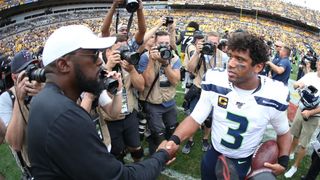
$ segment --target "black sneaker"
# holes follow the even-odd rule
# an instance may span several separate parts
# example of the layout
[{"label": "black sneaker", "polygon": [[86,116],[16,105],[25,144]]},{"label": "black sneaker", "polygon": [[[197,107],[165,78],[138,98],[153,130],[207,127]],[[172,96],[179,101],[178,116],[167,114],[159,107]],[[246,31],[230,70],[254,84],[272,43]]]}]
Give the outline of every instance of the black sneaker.
[{"label": "black sneaker", "polygon": [[189,154],[191,150],[191,148],[194,144],[194,142],[189,140],[188,141],[185,145],[182,150],[182,153],[187,154]]},{"label": "black sneaker", "polygon": [[206,152],[206,151],[210,149],[211,146],[209,142],[208,143],[208,139],[202,139],[202,151]]}]

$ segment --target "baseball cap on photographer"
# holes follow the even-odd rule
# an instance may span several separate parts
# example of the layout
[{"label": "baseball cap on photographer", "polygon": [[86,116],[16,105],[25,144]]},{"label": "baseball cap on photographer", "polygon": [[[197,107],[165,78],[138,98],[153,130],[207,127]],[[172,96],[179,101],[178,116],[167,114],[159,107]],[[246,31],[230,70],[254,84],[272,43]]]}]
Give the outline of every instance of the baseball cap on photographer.
[{"label": "baseball cap on photographer", "polygon": [[16,73],[20,73],[23,70],[30,64],[34,62],[37,62],[38,60],[32,58],[32,56],[30,52],[26,50],[22,50],[16,54],[12,60],[11,65],[11,73],[16,74]]},{"label": "baseball cap on photographer", "polygon": [[83,25],[70,25],[61,27],[53,32],[49,37],[45,44],[43,52],[43,61],[44,67],[59,58],[71,52],[81,48],[84,49],[103,49],[107,48],[111,46],[115,43],[116,39],[115,37],[100,38],[93,33],[89,28]]}]

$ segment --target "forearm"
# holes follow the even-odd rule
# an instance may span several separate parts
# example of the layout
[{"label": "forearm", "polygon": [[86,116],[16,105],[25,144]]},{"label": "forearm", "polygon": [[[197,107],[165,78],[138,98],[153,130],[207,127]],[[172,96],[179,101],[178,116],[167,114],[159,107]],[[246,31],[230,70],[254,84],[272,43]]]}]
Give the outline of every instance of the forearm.
[{"label": "forearm", "polygon": [[[6,140],[11,147],[16,151],[20,151],[22,148],[24,136],[24,133],[26,126],[25,122],[22,116],[22,113],[19,108],[18,100],[15,100],[12,115],[12,117],[9,124],[7,128],[6,136]],[[21,108],[24,108],[23,102],[20,101],[20,104]],[[24,117],[27,118],[29,117]]]},{"label": "forearm", "polygon": [[113,3],[111,7],[108,11],[105,17],[102,25],[101,30],[102,37],[106,37],[110,36],[110,27],[112,22],[112,18],[116,8],[116,5],[114,4]]},{"label": "forearm", "polygon": [[117,118],[121,112],[122,104],[122,93],[116,95],[114,95],[112,101],[112,103],[110,103],[102,107],[103,110],[112,118]]},{"label": "forearm", "polygon": [[285,156],[289,155],[291,143],[292,140],[291,135],[289,130],[288,132],[282,135],[278,135],[277,138],[277,142],[279,149],[279,157],[284,156]]},{"label": "forearm", "polygon": [[320,107],[318,106],[317,108],[309,110],[310,112],[310,117],[316,115],[316,114],[320,114]]},{"label": "forearm", "polygon": [[154,68],[154,64],[155,62],[151,59],[149,59],[148,64],[146,69],[143,73],[143,76],[145,80],[145,86],[150,87],[155,78]]},{"label": "forearm", "polygon": [[164,69],[165,71],[165,73],[170,83],[175,86],[179,83],[180,79],[180,72],[181,71],[172,69],[171,65],[169,65]]},{"label": "forearm", "polygon": [[92,100],[88,99],[89,98],[84,98],[81,102],[80,106],[85,109],[88,113],[90,113],[92,105]]},{"label": "forearm", "polygon": [[181,142],[192,136],[198,129],[199,128],[199,124],[190,116],[188,116],[181,122],[177,128],[174,133],[174,135],[178,136]]},{"label": "forearm", "polygon": [[138,90],[139,92],[143,92],[145,87],[145,81],[142,75],[137,72],[135,68],[130,72],[130,79],[132,84],[134,88]]},{"label": "forearm", "polygon": [[195,73],[196,68],[198,63],[199,63],[200,58],[198,53],[196,51],[191,57],[187,65],[187,68],[189,72],[194,73]]},{"label": "forearm", "polygon": [[284,72],[284,68],[276,65],[271,62],[269,64],[272,71],[277,74],[282,74]]},{"label": "forearm", "polygon": [[139,9],[137,10],[138,22],[138,31],[135,36],[135,39],[138,44],[142,44],[143,43],[144,37],[146,30],[146,25],[144,16],[143,11],[143,9]]},{"label": "forearm", "polygon": [[169,28],[170,38],[170,44],[173,49],[173,50],[177,50],[176,39],[176,33],[175,28],[171,27]]},{"label": "forearm", "polygon": [[144,42],[146,43],[152,36],[153,35],[155,34],[157,30],[162,26],[159,25],[157,25],[145,33],[144,38]]}]

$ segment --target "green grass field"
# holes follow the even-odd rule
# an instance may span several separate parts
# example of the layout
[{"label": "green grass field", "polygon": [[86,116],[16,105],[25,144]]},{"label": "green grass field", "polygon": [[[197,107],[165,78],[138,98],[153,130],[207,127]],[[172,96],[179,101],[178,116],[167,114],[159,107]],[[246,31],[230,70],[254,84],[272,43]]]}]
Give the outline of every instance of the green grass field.
[{"label": "green grass field", "polygon": [[[181,153],[181,148],[184,144],[181,145],[179,155],[178,153],[176,161],[171,164],[168,168],[172,169],[180,173],[189,175],[195,178],[200,178],[200,163],[203,153],[201,149],[201,141],[202,133],[200,129],[195,135],[194,139],[196,144],[192,148],[190,154],[186,155]],[[15,180],[20,179],[21,174],[15,162],[7,145],[5,144],[0,146],[0,173],[5,176],[7,180]],[[298,172],[294,175],[292,179],[300,179],[300,176],[306,174],[307,171],[310,164],[310,156],[306,156],[302,162],[300,168],[299,166]],[[183,99],[183,93],[177,93],[176,99],[178,106],[181,106]],[[294,73],[291,74],[291,79],[296,79],[296,69],[297,69],[295,65],[293,65]],[[179,118],[178,116],[179,122],[183,120],[185,116],[183,112],[179,112]],[[163,180],[171,179],[166,176],[162,176],[158,179]],[[181,88],[181,84],[177,87],[177,91],[185,91]],[[282,175],[276,178],[280,180],[285,179]],[[294,162],[290,161],[290,165]],[[0,179],[1,180],[1,175]]]}]

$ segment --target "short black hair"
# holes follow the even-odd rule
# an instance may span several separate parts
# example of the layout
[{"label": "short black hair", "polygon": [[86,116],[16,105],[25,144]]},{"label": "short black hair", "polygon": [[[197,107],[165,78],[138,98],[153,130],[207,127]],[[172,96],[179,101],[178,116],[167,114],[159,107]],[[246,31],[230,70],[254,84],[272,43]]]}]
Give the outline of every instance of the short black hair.
[{"label": "short black hair", "polygon": [[236,32],[232,34],[232,36],[228,39],[227,46],[228,44],[228,49],[234,51],[249,51],[250,58],[252,59],[252,63],[251,65],[253,66],[257,64],[264,63],[268,61],[268,55],[267,57],[268,52],[267,47],[264,42],[261,38],[255,35],[251,34],[247,32]]},{"label": "short black hair", "polygon": [[193,21],[192,21],[188,23],[187,27],[192,27],[196,30],[199,30],[199,24],[197,22]]}]

